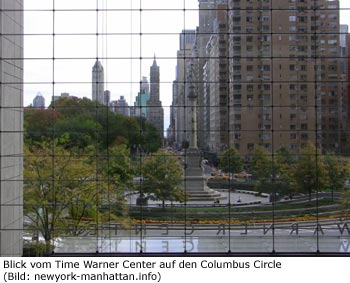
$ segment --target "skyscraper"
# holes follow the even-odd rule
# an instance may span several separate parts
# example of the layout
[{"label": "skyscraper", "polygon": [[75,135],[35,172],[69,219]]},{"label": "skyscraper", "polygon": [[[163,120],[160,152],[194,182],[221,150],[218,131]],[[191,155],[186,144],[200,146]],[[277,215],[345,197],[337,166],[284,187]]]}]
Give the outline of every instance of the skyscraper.
[{"label": "skyscraper", "polygon": [[130,110],[129,106],[124,97],[125,96],[120,96],[120,98],[116,101],[112,101],[110,106],[113,113],[114,112],[119,113],[126,116],[130,116]]},{"label": "skyscraper", "polygon": [[147,104],[147,120],[157,128],[162,137],[164,136],[164,112],[160,98],[160,72],[159,67],[157,64],[155,56],[154,55],[154,60],[152,65],[150,68],[150,98]]},{"label": "skyscraper", "polygon": [[[198,98],[198,128],[198,144],[200,148],[206,148],[208,145],[208,138],[209,126],[208,121],[204,120],[209,118],[205,112],[209,109],[205,109],[208,105],[204,98],[205,90],[204,88],[205,86],[203,82],[204,78],[203,68],[207,60],[207,56],[206,52],[207,45],[211,37],[214,32],[214,23],[217,15],[217,11],[223,7],[217,7],[217,5],[222,4],[227,4],[227,0],[198,0],[199,4],[199,24],[197,32],[196,41],[196,47],[195,70],[197,79],[199,83],[197,84]],[[225,5],[225,9],[227,9]]]},{"label": "skyscraper", "polygon": [[111,94],[112,93],[108,90],[105,90],[104,93],[104,105],[107,105],[108,106],[110,102]]},{"label": "skyscraper", "polygon": [[210,134],[210,130],[208,120],[208,115],[207,111],[209,106],[208,101],[204,100],[209,98],[205,96],[204,82],[204,76],[203,69],[206,62],[206,48],[209,40],[213,32],[213,23],[215,16],[216,0],[199,0],[199,19],[198,34],[196,39],[196,43],[198,51],[198,67],[197,72],[198,82],[201,82],[197,85],[198,87],[198,119],[197,117],[199,128],[198,137],[199,141],[198,143],[199,147],[204,148],[208,148],[208,139]]},{"label": "skyscraper", "polygon": [[350,106],[349,103],[349,86],[348,73],[349,57],[348,53],[349,47],[349,43],[347,39],[349,36],[349,29],[348,25],[340,25],[340,35],[339,39],[340,49],[340,55],[342,58],[340,61],[341,88],[342,98],[341,104],[342,108],[342,116],[341,120],[342,126],[341,149],[342,153],[349,153],[350,149],[349,145],[349,128],[350,130],[348,110]]},{"label": "skyscraper", "polygon": [[0,94],[0,191],[0,256],[22,256],[23,209],[23,111],[22,107],[23,103],[23,0],[0,0],[0,29],[1,33],[0,40],[0,78],[1,76]]},{"label": "skyscraper", "polygon": [[339,1],[320,0],[310,1],[291,1],[287,0],[271,1],[252,0],[248,1],[238,1],[230,0],[229,32],[230,36],[229,56],[230,66],[230,126],[230,141],[244,156],[258,146],[262,146],[271,152],[283,146],[297,152],[310,141],[323,150],[338,151],[341,127],[340,119],[339,60]]},{"label": "skyscraper", "polygon": [[[340,25],[340,34],[339,38],[340,42],[340,53],[341,57],[346,57],[347,49],[347,42],[346,38],[349,31],[349,29],[348,25]],[[344,75],[346,71],[346,60],[342,60],[341,63],[341,71]]]},{"label": "skyscraper", "polygon": [[140,91],[141,93],[145,93],[149,94],[150,90],[149,83],[147,77],[143,76],[142,79],[142,81],[140,83]]},{"label": "skyscraper", "polygon": [[104,69],[100,61],[96,61],[92,69],[92,100],[97,102],[103,105],[105,105],[104,88]]},{"label": "skyscraper", "polygon": [[228,28],[227,23],[227,5],[221,4],[217,5],[216,16],[214,22],[214,31],[207,45],[206,55],[205,74],[203,79],[204,83],[204,98],[205,106],[204,111],[205,117],[204,121],[205,128],[209,133],[205,145],[210,151],[221,152],[227,148],[229,143],[228,127],[229,121],[229,115],[228,108],[229,104],[228,99],[228,80],[229,80],[227,59],[228,53],[228,37],[227,32]]},{"label": "skyscraper", "polygon": [[137,116],[147,118],[148,111],[147,106],[148,102],[150,98],[149,89],[149,84],[146,77],[143,77],[143,78],[140,84],[140,91],[135,99],[134,105],[135,106],[130,109],[130,115],[133,116]]},{"label": "skyscraper", "polygon": [[345,93],[344,96],[343,103],[344,107],[344,111],[345,127],[344,126],[345,132],[344,136],[345,138],[345,142],[346,146],[344,146],[345,151],[347,154],[350,150],[350,145],[349,147],[350,139],[350,82],[350,47],[349,49],[350,43],[350,34],[347,34],[346,39],[346,44],[349,48],[346,48],[346,59],[345,81],[343,84],[343,88]]},{"label": "skyscraper", "polygon": [[38,93],[34,99],[33,100],[33,107],[36,108],[45,108],[45,99],[42,95],[41,93]]},{"label": "skyscraper", "polygon": [[184,29],[186,30],[182,30],[182,32],[180,35],[180,50],[184,50],[188,48],[185,47],[189,45],[192,46],[196,40],[196,36],[197,36],[196,30]]},{"label": "skyscraper", "polygon": [[180,48],[177,53],[176,82],[175,80],[173,88],[174,106],[174,110],[175,140],[177,144],[180,144],[187,140],[188,142],[187,131],[187,118],[188,116],[187,111],[188,102],[186,98],[186,80],[187,68],[193,60],[193,49],[196,39],[196,30],[183,30],[179,36]]},{"label": "skyscraper", "polygon": [[175,130],[177,127],[176,123],[177,119],[176,120],[177,114],[177,106],[176,108],[177,102],[177,80],[173,81],[172,90],[172,103],[170,109],[170,120],[169,127],[167,131],[167,139],[169,143],[169,145],[173,145],[173,144],[177,147],[178,147],[178,143],[176,143],[175,136]]}]

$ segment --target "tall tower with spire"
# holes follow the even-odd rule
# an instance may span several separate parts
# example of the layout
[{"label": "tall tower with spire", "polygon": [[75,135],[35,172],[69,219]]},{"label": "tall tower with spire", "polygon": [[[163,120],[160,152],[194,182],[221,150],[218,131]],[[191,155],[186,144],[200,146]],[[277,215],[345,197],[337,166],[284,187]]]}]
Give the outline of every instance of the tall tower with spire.
[{"label": "tall tower with spire", "polygon": [[97,60],[94,65],[92,69],[92,100],[95,101],[99,102],[100,104],[105,105],[104,92],[104,69],[100,61]]},{"label": "tall tower with spire", "polygon": [[160,98],[160,69],[156,61],[156,57],[154,54],[154,60],[152,65],[150,68],[150,98],[147,104],[147,120],[157,128],[163,138],[164,132],[164,112]]},{"label": "tall tower with spire", "polygon": [[159,101],[159,94],[160,76],[159,67],[157,64],[156,60],[156,56],[154,54],[154,60],[152,65],[150,68],[150,100]]}]

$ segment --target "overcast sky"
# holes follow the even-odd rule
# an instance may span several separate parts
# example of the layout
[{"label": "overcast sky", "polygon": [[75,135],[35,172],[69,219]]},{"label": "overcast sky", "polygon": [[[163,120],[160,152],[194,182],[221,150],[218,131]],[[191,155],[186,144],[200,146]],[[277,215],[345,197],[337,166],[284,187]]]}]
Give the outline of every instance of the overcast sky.
[{"label": "overcast sky", "polygon": [[[165,108],[165,127],[169,126],[169,108],[172,98],[172,82],[175,78],[176,53],[179,48],[179,34],[184,29],[194,29],[198,24],[198,0],[131,0],[127,1],[111,0],[99,0],[99,9],[110,9],[107,13],[103,12],[96,13],[96,0],[55,0],[56,13],[52,13],[53,1],[47,0],[24,0],[25,14],[25,32],[24,51],[25,61],[24,78],[25,82],[24,93],[24,106],[29,105],[37,93],[41,92],[46,100],[46,106],[50,103],[52,94],[59,95],[64,91],[76,96],[91,98],[91,71],[96,57],[103,58],[108,56],[109,60],[101,59],[103,65],[105,69],[106,89],[111,90],[111,100],[117,100],[122,94],[132,106],[139,89],[139,82],[142,76],[149,76],[149,70],[155,53],[160,70],[161,83],[160,96]],[[341,23],[350,25],[350,11],[342,10],[341,15]],[[341,8],[350,10],[350,0],[341,0]],[[96,37],[97,30],[100,33],[111,33],[109,35]],[[53,31],[57,35],[52,37]],[[51,81],[55,81],[54,88]]]}]

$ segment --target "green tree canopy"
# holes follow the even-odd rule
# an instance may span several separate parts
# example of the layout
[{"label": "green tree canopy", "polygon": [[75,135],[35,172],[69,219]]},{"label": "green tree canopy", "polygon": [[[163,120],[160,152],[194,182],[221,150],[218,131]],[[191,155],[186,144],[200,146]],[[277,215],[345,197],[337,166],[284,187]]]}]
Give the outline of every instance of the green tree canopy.
[{"label": "green tree canopy", "polygon": [[63,118],[60,113],[51,109],[43,109],[27,108],[24,112],[24,135],[26,143],[31,143],[40,142],[43,137],[53,136],[52,130],[52,126]]},{"label": "green tree canopy", "polygon": [[84,149],[76,148],[67,148],[66,144],[70,143],[68,133],[59,139],[43,141],[34,145],[25,145],[24,174],[25,179],[24,192],[24,203],[25,215],[32,221],[32,229],[39,232],[45,239],[49,252],[52,240],[57,237],[65,234],[78,235],[87,230],[91,223],[83,220],[87,218],[102,221],[118,220],[121,224],[125,219],[127,208],[124,198],[124,193],[132,178],[133,172],[128,150],[125,145],[111,147],[106,154],[95,156],[94,147],[88,147]]},{"label": "green tree canopy", "polygon": [[293,155],[289,149],[284,146],[276,151],[274,158],[274,162],[273,166],[274,170],[274,180],[276,184],[276,192],[282,195],[288,195],[291,199],[295,191],[294,180],[293,176],[297,162],[297,159],[295,155]]},{"label": "green tree canopy", "polygon": [[225,151],[220,159],[219,166],[219,168],[225,172],[230,173],[236,173],[242,171],[243,167],[243,159],[239,154],[235,148],[230,148]]},{"label": "green tree canopy", "polygon": [[147,157],[142,167],[142,173],[145,179],[145,183],[143,187],[143,192],[148,193],[153,195],[154,199],[162,201],[164,208],[165,200],[174,201],[184,201],[184,194],[182,186],[183,171],[177,157],[176,157],[171,153],[167,151],[159,151]]},{"label": "green tree canopy", "polygon": [[95,166],[86,155],[77,154],[72,151],[68,151],[57,139],[51,142],[46,141],[31,147],[25,145],[24,174],[25,181],[24,188],[24,210],[25,214],[32,222],[33,229],[42,235],[46,242],[48,253],[51,249],[51,241],[56,237],[67,233],[78,234],[85,227],[82,221],[82,217],[91,216],[95,213],[97,196],[101,193],[103,186],[96,186],[93,181]]},{"label": "green tree canopy", "polygon": [[308,193],[311,200],[311,193],[313,192],[322,191],[325,187],[327,183],[325,176],[326,176],[326,172],[324,163],[324,159],[320,152],[312,143],[308,143],[307,145],[301,152],[296,168],[295,167],[294,179],[296,183],[296,188],[298,192],[303,193]]},{"label": "green tree canopy", "polygon": [[59,138],[68,132],[70,136],[70,144],[65,145],[68,147],[75,147],[84,148],[90,145],[95,146],[96,148],[104,150],[116,144],[126,144],[132,153],[141,148],[143,152],[147,153],[156,151],[161,147],[162,143],[161,135],[154,126],[149,123],[142,117],[128,117],[117,113],[111,112],[109,108],[96,102],[86,98],[81,99],[79,98],[72,97],[68,98],[61,98],[54,102],[45,110],[31,109],[25,110],[25,137],[27,142],[39,142],[48,138]]},{"label": "green tree canopy", "polygon": [[260,180],[270,180],[272,176],[273,173],[272,162],[271,154],[266,151],[263,147],[259,146],[255,148],[256,149],[252,152],[251,157],[251,158],[249,162],[249,166],[253,175],[254,175]]},{"label": "green tree canopy", "polygon": [[332,153],[327,153],[326,155],[325,153],[323,160],[326,173],[326,175],[321,177],[326,179],[326,188],[332,192],[337,191],[341,191],[344,189],[345,185],[346,178],[348,175],[348,167],[346,166],[346,162],[342,161],[339,157]]},{"label": "green tree canopy", "polygon": [[140,153],[139,154],[156,152],[162,145],[162,141],[161,136],[157,129],[151,124],[147,123],[146,119],[142,117],[135,118],[130,117],[124,121],[124,126],[126,130],[126,135],[128,139],[129,143],[128,145],[130,149],[132,154]]}]

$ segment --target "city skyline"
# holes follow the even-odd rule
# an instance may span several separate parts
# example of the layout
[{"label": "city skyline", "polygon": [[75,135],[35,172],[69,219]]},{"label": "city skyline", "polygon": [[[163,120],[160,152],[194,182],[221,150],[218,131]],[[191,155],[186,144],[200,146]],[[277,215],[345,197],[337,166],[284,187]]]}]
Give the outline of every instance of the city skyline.
[{"label": "city skyline", "polygon": [[[162,69],[160,87],[161,99],[164,109],[164,131],[168,127],[170,118],[170,109],[172,102],[172,84],[176,74],[176,53],[179,48],[179,36],[184,29],[195,29],[198,25],[198,0],[190,0],[179,3],[171,1],[130,1],[130,3],[113,3],[113,1],[100,1],[101,8],[112,9],[106,16],[101,13],[100,22],[105,21],[105,27],[100,23],[99,33],[113,33],[107,37],[100,36],[101,40],[97,46],[96,41],[96,1],[60,1],[56,3],[55,30],[55,62],[53,67],[53,35],[52,12],[44,9],[53,9],[51,1],[25,1],[25,23],[24,86],[24,106],[30,105],[38,91],[42,93],[48,103],[52,97],[64,92],[68,92],[79,97],[87,97],[91,99],[91,68],[96,60],[96,53],[105,67],[105,89],[111,90],[111,100],[117,100],[122,94],[128,103],[132,105],[139,90],[139,85],[142,77],[148,74],[148,69],[153,60],[153,54],[157,53],[157,60]],[[339,2],[341,9],[341,24],[350,24],[350,4],[343,0]],[[139,8],[140,2],[144,10],[141,14],[135,11]],[[71,24],[78,16],[81,23]],[[59,9],[72,9],[72,11],[59,11]],[[158,25],[158,20],[162,21],[163,25]],[[83,7],[88,11],[79,11]],[[51,81],[55,81],[54,89]],[[183,8],[188,9],[184,14]],[[143,33],[141,42],[140,32]],[[118,20],[113,19],[118,16]]]},{"label": "city skyline", "polygon": [[[141,3],[143,11],[141,17],[142,26],[140,29],[140,13],[128,11],[128,9],[138,9],[141,1],[131,1],[127,3],[108,1],[108,9],[120,9],[121,11],[112,10],[108,15],[108,33],[115,33],[119,35],[108,35],[107,51],[100,41],[99,48],[99,57],[105,70],[105,89],[111,90],[111,100],[117,100],[122,94],[129,105],[132,105],[139,90],[141,78],[149,75],[149,68],[152,64],[154,55],[157,54],[157,63],[162,69],[160,77],[160,99],[163,104],[165,117],[164,122],[164,130],[169,126],[169,110],[172,100],[172,83],[175,77],[176,59],[176,54],[179,44],[179,35],[183,29],[195,29],[198,22],[197,0],[185,1],[142,1]],[[42,1],[25,1],[25,10],[33,9],[25,12],[25,42],[26,48],[24,58],[36,58],[25,61],[24,86],[24,106],[28,106],[39,91],[43,94],[47,102],[51,100],[53,89],[52,82],[55,77],[55,96],[65,91],[79,97],[87,97],[91,99],[91,69],[96,60],[96,37],[95,33],[96,25],[96,1],[58,1],[56,9],[93,9],[89,12],[74,11],[70,12],[56,12],[55,21],[55,33],[64,35],[55,35],[55,57],[68,59],[55,59],[55,64],[53,68],[52,17],[52,12],[40,12],[31,10],[52,9],[52,3]],[[78,16],[82,23],[76,22],[73,15]],[[106,32],[105,28],[100,27],[99,33]],[[140,50],[140,30],[143,34]],[[77,36],[67,35],[75,33],[86,34]],[[184,17],[183,8],[189,9]],[[161,10],[167,8],[172,10],[168,11]],[[165,23],[159,26],[158,21]],[[109,57],[109,60],[104,60],[103,57]],[[156,11],[146,9],[161,9]],[[44,21],[47,25],[41,25]],[[136,34],[131,36],[130,32]],[[37,34],[32,36],[28,34]],[[112,19],[116,17],[120,19]]]},{"label": "city skyline", "polygon": [[[72,255],[83,252],[87,257],[121,252],[134,254],[147,252],[178,253],[214,252],[220,255],[247,253],[296,253],[333,255],[350,252],[350,194],[350,103],[350,35],[346,27],[339,27],[339,0],[206,0],[193,1],[143,0],[120,1],[110,0],[17,0],[0,0],[1,11],[0,72],[0,166],[1,195],[0,200],[0,256],[21,256]],[[168,126],[170,113],[172,137],[164,140],[160,137]],[[199,3],[199,9],[191,9],[185,3]],[[190,26],[186,18],[191,16],[191,23],[198,21],[198,26]],[[132,117],[120,115],[124,110],[130,110]],[[45,98],[48,105],[53,100],[53,108],[45,109]],[[23,107],[30,99],[34,102],[30,108]],[[23,275],[10,271],[8,278]],[[341,30],[347,35],[340,38]]]}]

